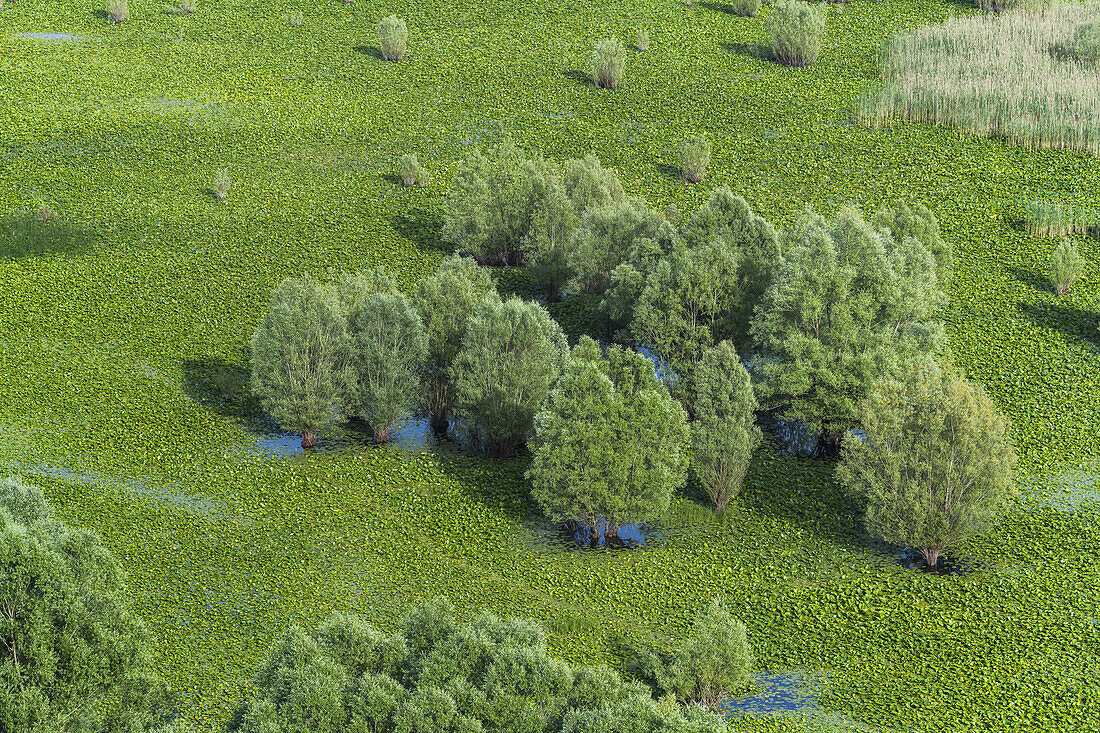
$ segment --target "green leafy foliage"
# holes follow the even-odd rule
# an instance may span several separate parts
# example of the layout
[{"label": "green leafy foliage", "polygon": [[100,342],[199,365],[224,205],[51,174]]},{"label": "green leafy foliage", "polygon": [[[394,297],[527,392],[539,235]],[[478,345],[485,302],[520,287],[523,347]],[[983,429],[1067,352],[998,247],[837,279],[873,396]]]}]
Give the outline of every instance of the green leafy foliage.
[{"label": "green leafy foliage", "polygon": [[348,389],[344,408],[346,412],[360,416],[373,431],[376,444],[389,441],[389,431],[394,424],[410,416],[421,401],[420,386],[427,356],[428,341],[421,321],[415,309],[402,294],[374,293],[365,300],[350,331],[352,340],[350,366],[355,376]]},{"label": "green leafy foliage", "polygon": [[54,518],[52,508],[40,488],[14,476],[0,480],[0,643],[4,651],[0,666],[0,732],[72,729],[90,731],[151,731],[170,721],[174,702],[156,668],[150,636],[144,623],[132,613],[121,567],[96,534],[72,527]]},{"label": "green leafy foliage", "polygon": [[384,60],[397,61],[402,59],[406,52],[408,34],[407,27],[404,21],[395,15],[388,15],[379,22],[378,29],[382,53]]},{"label": "green leafy foliage", "polygon": [[754,360],[761,375],[756,391],[763,409],[774,409],[782,420],[803,420],[821,439],[821,446],[828,455],[837,455],[841,434],[858,425],[858,408],[876,380],[900,375],[909,364],[932,357],[942,340],[942,325],[935,317],[945,298],[936,281],[934,256],[920,240],[910,236],[897,243],[886,229],[873,229],[854,208],[844,207],[833,222],[806,211],[789,237],[791,246],[754,319],[751,331],[763,353]]},{"label": "green leafy foliage", "polygon": [[1095,16],[1090,21],[1080,24],[1074,32],[1072,46],[1074,54],[1082,63],[1094,66],[1100,65],[1100,16]]},{"label": "green leafy foliage", "polygon": [[471,259],[453,255],[444,260],[433,274],[420,281],[412,297],[424,326],[428,341],[425,382],[425,406],[434,427],[445,431],[453,404],[453,384],[451,366],[461,346],[470,316],[484,304],[496,305],[501,302],[492,278]]},{"label": "green leafy foliage", "polygon": [[425,173],[421,167],[416,154],[405,154],[400,159],[398,163],[398,172],[404,186],[408,187],[425,180]]},{"label": "green leafy foliage", "polygon": [[531,620],[514,618],[504,621],[487,612],[466,623],[456,624],[453,604],[439,596],[414,608],[402,621],[402,631],[384,637],[358,616],[334,613],[317,631],[306,632],[295,624],[288,627],[270,649],[267,660],[255,679],[260,695],[241,704],[228,729],[233,733],[290,733],[304,729],[323,731],[369,731],[373,733],[472,733],[509,730],[518,733],[553,733],[560,730],[583,731],[615,730],[720,733],[726,730],[721,718],[696,711],[683,711],[675,703],[655,704],[647,688],[637,683],[626,683],[609,667],[573,666],[549,655],[545,630]]},{"label": "green leafy foliage", "polygon": [[680,147],[680,159],[681,175],[684,180],[690,183],[698,183],[703,180],[705,172],[710,160],[710,143],[704,137],[696,136],[685,141]]},{"label": "green leafy foliage", "polygon": [[765,22],[771,43],[771,50],[774,57],[781,64],[798,67],[811,65],[816,61],[821,49],[824,30],[826,22],[826,8],[797,0],[776,0]]},{"label": "green leafy foliage", "polygon": [[1073,241],[1064,237],[1052,251],[1049,268],[1050,279],[1058,295],[1064,295],[1081,276],[1084,261]]},{"label": "green leafy foliage", "polygon": [[662,660],[658,657],[653,670],[660,687],[680,700],[700,704],[712,710],[718,711],[720,701],[746,682],[754,660],[744,624],[730,614],[724,598],[716,595],[705,608],[699,611],[689,634],[681,643],[672,659]]},{"label": "green leafy foliage", "polygon": [[605,38],[597,42],[593,48],[591,77],[594,84],[598,87],[606,89],[617,89],[622,80],[624,65],[625,48],[617,38]]},{"label": "green leafy foliage", "polygon": [[847,490],[868,500],[865,521],[869,532],[894,544],[919,549],[927,564],[934,568],[942,551],[983,531],[997,518],[1007,501],[1016,494],[1011,475],[1017,459],[1008,437],[1009,424],[997,411],[980,385],[971,385],[951,368],[941,369],[931,362],[911,369],[904,380],[879,382],[863,403],[860,416],[866,438],[846,441],[837,475]]},{"label": "green leafy foliage", "polygon": [[596,540],[601,520],[606,522],[606,536],[615,537],[621,524],[654,520],[668,509],[672,492],[686,483],[688,432],[684,411],[659,383],[647,358],[612,345],[604,357],[594,339],[582,337],[541,411],[535,417],[534,458],[526,474],[531,483],[531,496],[553,521],[584,521]]},{"label": "green leafy foliage", "polygon": [[760,0],[732,0],[730,7],[733,13],[742,17],[754,17],[759,12],[761,4]]},{"label": "green leafy foliage", "polygon": [[696,399],[694,407],[695,420],[691,423],[692,441],[692,465],[703,487],[719,512],[723,511],[730,499],[738,494],[752,456],[762,439],[762,433],[755,423],[756,401],[748,374],[731,343],[724,341],[704,353],[696,375]]},{"label": "green leafy foliage", "polygon": [[528,277],[533,284],[540,288],[549,302],[559,302],[562,287],[572,278],[570,241],[578,225],[578,220],[556,167],[537,154],[533,160],[523,162],[519,198],[528,203],[528,218],[530,225],[522,240],[521,247],[527,266]]},{"label": "green leafy foliage", "polygon": [[609,285],[612,271],[628,259],[638,239],[655,235],[661,223],[661,215],[648,207],[644,200],[633,196],[621,202],[586,208],[581,226],[576,232],[569,256],[570,267],[574,274],[576,287],[583,292],[600,293]]},{"label": "green leafy foliage", "polygon": [[940,288],[946,291],[951,283],[953,275],[953,253],[951,245],[943,240],[941,236],[937,217],[928,207],[920,203],[910,205],[903,202],[896,202],[891,205],[883,205],[870,221],[875,226],[888,229],[896,242],[901,242],[907,237],[915,237],[933,254],[936,264],[936,278]]},{"label": "green leafy foliage", "polygon": [[454,384],[454,412],[471,439],[486,447],[496,456],[510,456],[532,436],[535,414],[560,374],[568,353],[568,344],[561,328],[541,305],[515,297],[499,303],[485,303],[471,316],[459,350],[451,367]]},{"label": "green leafy foliage", "polygon": [[340,301],[333,287],[324,285],[307,275],[300,279],[286,278],[271,294],[267,313],[252,337],[252,359],[251,388],[271,417],[285,429],[303,433],[302,446],[308,448],[316,445],[316,432],[343,419],[342,400],[346,387],[354,378],[349,362],[351,343]]}]

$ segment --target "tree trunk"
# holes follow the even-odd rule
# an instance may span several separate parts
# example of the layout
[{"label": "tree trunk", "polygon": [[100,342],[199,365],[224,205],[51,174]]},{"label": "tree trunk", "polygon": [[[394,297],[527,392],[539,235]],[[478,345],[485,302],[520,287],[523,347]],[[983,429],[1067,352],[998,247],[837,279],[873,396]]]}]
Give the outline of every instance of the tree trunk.
[{"label": "tree trunk", "polygon": [[449,422],[447,412],[443,411],[444,412],[434,413],[431,415],[430,422],[431,429],[437,434],[446,433],[449,427]]},{"label": "tree trunk", "polygon": [[940,548],[923,547],[919,550],[930,570],[936,570],[940,556],[941,550]]},{"label": "tree trunk", "polygon": [[597,525],[594,522],[589,528],[589,532],[590,538],[589,540],[590,548],[594,548],[598,547],[599,541],[599,533]]},{"label": "tree trunk", "polygon": [[310,450],[316,447],[317,442],[316,437],[316,429],[311,428],[304,431],[302,436],[301,447],[304,449]]},{"label": "tree trunk", "polygon": [[610,522],[605,522],[605,544],[607,547],[611,547],[613,543],[617,545],[623,544],[618,534],[619,526]]},{"label": "tree trunk", "polygon": [[839,434],[829,434],[823,433],[818,436],[818,442],[817,449],[820,455],[827,458],[839,458],[840,454],[841,442],[843,436]]},{"label": "tree trunk", "polygon": [[389,434],[389,426],[374,429],[374,444],[381,444],[388,443],[390,439]]}]

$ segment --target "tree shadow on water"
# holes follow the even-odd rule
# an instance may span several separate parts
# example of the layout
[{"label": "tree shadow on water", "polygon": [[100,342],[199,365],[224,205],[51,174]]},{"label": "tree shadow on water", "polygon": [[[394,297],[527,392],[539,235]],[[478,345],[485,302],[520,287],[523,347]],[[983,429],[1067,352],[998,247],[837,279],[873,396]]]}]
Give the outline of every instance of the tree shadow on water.
[{"label": "tree shadow on water", "polygon": [[[423,209],[415,208],[406,211],[391,218],[391,224],[397,234],[415,243],[423,250],[434,250],[447,254],[452,251],[452,247],[442,239],[443,222],[439,217]],[[400,177],[394,176],[397,181],[400,186]]]},{"label": "tree shadow on water", "polygon": [[219,355],[184,359],[181,363],[184,391],[193,400],[210,408],[217,414],[223,417],[250,420],[261,420],[264,416],[259,403],[249,391],[249,367],[230,363]]},{"label": "tree shadow on water", "polygon": [[73,256],[81,254],[90,248],[96,237],[94,232],[81,226],[66,221],[51,212],[40,215],[30,212],[10,217],[0,224],[0,261],[12,261],[30,257],[57,255]]},{"label": "tree shadow on water", "polygon": [[1061,331],[1067,335],[1080,339],[1100,350],[1100,313],[1057,304],[1017,302],[1017,310],[1035,325],[1045,329]]},{"label": "tree shadow on water", "polygon": [[730,53],[749,57],[765,61],[772,61],[774,60],[770,47],[760,44],[736,42],[732,42],[723,44],[726,50]]}]

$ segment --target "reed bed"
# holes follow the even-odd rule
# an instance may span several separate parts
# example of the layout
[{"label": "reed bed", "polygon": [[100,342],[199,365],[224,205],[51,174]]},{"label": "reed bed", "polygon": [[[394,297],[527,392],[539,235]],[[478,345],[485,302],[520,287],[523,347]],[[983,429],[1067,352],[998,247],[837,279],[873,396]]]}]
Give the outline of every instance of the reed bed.
[{"label": "reed bed", "polygon": [[882,124],[892,117],[925,123],[954,125],[978,134],[998,134],[1010,141],[1031,147],[1080,149],[1100,155],[1100,73],[1095,66],[1080,63],[1073,50],[1076,29],[1100,14],[1100,2],[1057,4],[1040,14],[981,15],[958,18],[893,38],[885,45],[881,58],[883,87],[860,102],[857,114],[862,124]]},{"label": "reed bed", "polygon": [[1031,236],[1042,237],[1059,237],[1078,234],[1085,235],[1100,229],[1100,210],[1077,205],[1055,202],[1033,201],[1026,204],[1026,218],[1028,231]]}]

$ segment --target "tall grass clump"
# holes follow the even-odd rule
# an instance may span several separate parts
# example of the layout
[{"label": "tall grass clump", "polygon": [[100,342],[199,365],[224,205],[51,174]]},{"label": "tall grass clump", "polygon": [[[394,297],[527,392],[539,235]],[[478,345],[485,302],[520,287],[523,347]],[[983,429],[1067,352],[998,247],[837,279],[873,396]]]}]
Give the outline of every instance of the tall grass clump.
[{"label": "tall grass clump", "polygon": [[1072,45],[1072,50],[1077,59],[1083,64],[1096,67],[1100,64],[1100,15],[1096,15],[1088,22],[1080,25],[1075,29]]},{"label": "tall grass clump", "polygon": [[212,184],[211,189],[215,197],[219,201],[224,201],[226,197],[231,182],[226,168],[221,168],[216,171],[214,180]]},{"label": "tall grass clump", "polygon": [[702,181],[710,158],[710,144],[704,137],[696,136],[685,141],[681,147],[681,174],[684,180],[690,183],[698,183]]},{"label": "tall grass clump", "polygon": [[1051,281],[1056,293],[1060,295],[1065,294],[1074,283],[1080,278],[1083,267],[1083,260],[1072,240],[1068,238],[1063,238],[1052,252],[1049,269]]},{"label": "tall grass clump", "polygon": [[643,28],[639,28],[636,35],[635,46],[638,51],[643,52],[649,49],[649,39],[647,31]]},{"label": "tall grass clump", "polygon": [[743,17],[755,17],[759,11],[761,4],[761,0],[732,0],[730,7],[732,12],[737,15]]},{"label": "tall grass clump", "polygon": [[301,26],[305,17],[301,11],[295,11],[297,12],[292,12],[284,16],[289,25],[296,27]]},{"label": "tall grass clump", "polygon": [[808,66],[815,62],[820,52],[826,17],[824,6],[816,6],[797,0],[776,0],[766,21],[766,27],[771,40],[772,54],[779,63],[789,66]]},{"label": "tall grass clump", "polygon": [[408,34],[405,22],[393,14],[381,20],[378,27],[382,55],[385,60],[398,61],[403,57],[406,51],[406,45]]},{"label": "tall grass clump", "polygon": [[1100,227],[1100,210],[1056,202],[1033,201],[1028,203],[1026,209],[1027,226],[1029,235],[1039,237],[1057,237],[1075,234],[1087,235],[1090,229]]},{"label": "tall grass clump", "polygon": [[[421,181],[425,180],[425,174],[415,154],[405,154],[400,158],[398,166],[403,185],[407,187],[411,186]],[[422,188],[425,184],[421,183]]]},{"label": "tall grass clump", "polygon": [[858,115],[865,124],[881,124],[892,118],[903,118],[922,123],[954,125],[977,134],[999,134],[1011,142],[1032,147],[1080,149],[1100,154],[1100,75],[1063,50],[1073,46],[1078,29],[1100,13],[1100,2],[1058,4],[1044,15],[1021,13],[999,17],[973,16],[955,18],[937,26],[922,28],[890,40],[882,56],[882,87],[861,102]]},{"label": "tall grass clump", "polygon": [[624,60],[624,46],[617,38],[607,38],[599,41],[593,48],[592,61],[592,80],[599,88],[616,89],[620,85],[623,73]]},{"label": "tall grass clump", "polygon": [[108,0],[106,6],[106,12],[108,17],[114,24],[118,24],[128,19],[128,11],[127,0]]}]

